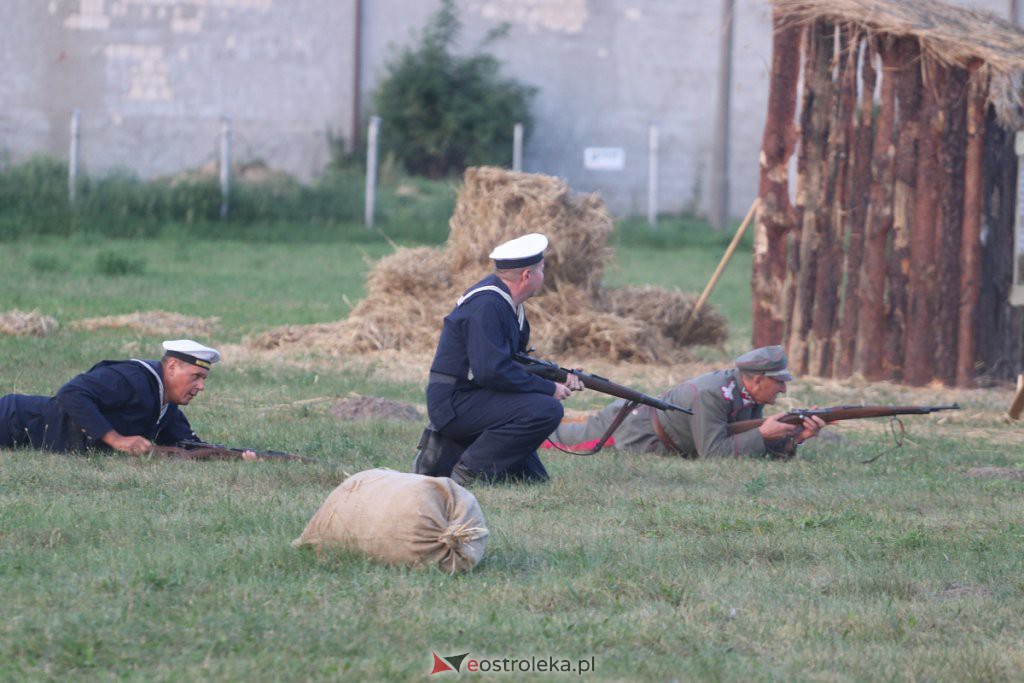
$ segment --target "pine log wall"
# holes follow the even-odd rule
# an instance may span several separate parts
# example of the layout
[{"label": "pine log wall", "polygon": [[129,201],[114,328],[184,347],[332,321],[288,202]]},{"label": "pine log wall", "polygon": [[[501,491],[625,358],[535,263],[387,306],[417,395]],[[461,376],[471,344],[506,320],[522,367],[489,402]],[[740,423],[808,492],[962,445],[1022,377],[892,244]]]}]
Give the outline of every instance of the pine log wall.
[{"label": "pine log wall", "polygon": [[[938,380],[947,385],[971,386],[979,377],[1008,378],[1021,371],[1022,315],[1007,304],[1012,271],[1016,168],[1012,134],[998,127],[989,105],[988,76],[980,61],[951,66],[923,51],[918,38],[866,31],[857,24],[818,19],[799,26],[776,17],[773,47],[772,78],[763,143],[752,278],[754,346],[784,343],[796,373],[841,378],[856,374],[921,386]],[[795,153],[795,180],[790,178]]]}]

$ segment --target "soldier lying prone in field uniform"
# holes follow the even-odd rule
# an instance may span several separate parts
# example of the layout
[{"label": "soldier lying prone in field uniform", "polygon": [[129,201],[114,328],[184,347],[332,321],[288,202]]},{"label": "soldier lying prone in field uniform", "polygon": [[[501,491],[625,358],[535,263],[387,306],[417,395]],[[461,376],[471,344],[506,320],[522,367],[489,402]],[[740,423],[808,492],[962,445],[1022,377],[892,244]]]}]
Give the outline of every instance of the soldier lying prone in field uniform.
[{"label": "soldier lying prone in field uniform", "polygon": [[[694,411],[692,416],[682,412],[664,412],[641,404],[635,409],[614,433],[614,446],[620,449],[681,455],[688,458],[764,456],[786,458],[794,456],[798,444],[816,436],[825,423],[817,416],[806,417],[800,426],[788,425],[777,420],[786,413],[770,416],[756,429],[733,435],[728,434],[728,423],[763,417],[765,405],[774,404],[780,394],[785,393],[787,382],[793,379],[787,368],[787,359],[781,346],[770,346],[753,350],[738,357],[733,368],[706,373],[677,385],[663,395],[662,399]],[[620,399],[582,423],[563,422],[549,437],[549,441],[574,450],[581,450],[590,446],[603,435],[623,403]]]}]

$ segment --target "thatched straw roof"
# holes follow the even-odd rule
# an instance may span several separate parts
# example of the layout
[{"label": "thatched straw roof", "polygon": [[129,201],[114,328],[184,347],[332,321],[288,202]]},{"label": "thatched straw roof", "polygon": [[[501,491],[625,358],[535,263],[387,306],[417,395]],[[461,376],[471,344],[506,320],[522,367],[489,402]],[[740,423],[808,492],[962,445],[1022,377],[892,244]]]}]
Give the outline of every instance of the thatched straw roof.
[{"label": "thatched straw roof", "polygon": [[997,108],[1002,119],[1008,122],[1020,116],[1007,110],[1019,105],[1020,76],[1024,69],[1024,31],[1007,21],[992,14],[956,6],[934,0],[770,0],[785,21],[808,22],[819,19],[858,24],[870,33],[917,37],[923,54],[945,65],[967,67],[973,60],[980,60],[992,78],[990,99]]}]

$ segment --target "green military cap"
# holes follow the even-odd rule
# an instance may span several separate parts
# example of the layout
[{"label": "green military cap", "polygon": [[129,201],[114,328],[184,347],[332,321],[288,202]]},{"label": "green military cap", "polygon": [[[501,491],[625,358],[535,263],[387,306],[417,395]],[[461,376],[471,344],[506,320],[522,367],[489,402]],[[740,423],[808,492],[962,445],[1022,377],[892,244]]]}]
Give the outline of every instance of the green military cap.
[{"label": "green military cap", "polygon": [[792,381],[793,377],[787,368],[787,359],[783,346],[775,345],[755,349],[743,354],[735,359],[736,367],[742,371],[757,373],[785,382]]}]

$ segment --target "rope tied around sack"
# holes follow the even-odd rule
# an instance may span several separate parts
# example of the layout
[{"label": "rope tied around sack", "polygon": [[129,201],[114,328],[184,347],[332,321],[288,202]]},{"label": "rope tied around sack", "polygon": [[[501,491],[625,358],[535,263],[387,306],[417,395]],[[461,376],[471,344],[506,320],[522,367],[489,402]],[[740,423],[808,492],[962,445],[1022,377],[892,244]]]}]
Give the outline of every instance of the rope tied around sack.
[{"label": "rope tied around sack", "polygon": [[447,547],[448,551],[448,556],[451,560],[451,574],[456,573],[456,566],[457,552],[463,545],[467,545],[473,541],[486,537],[489,533],[485,527],[478,527],[470,526],[467,522],[462,524],[450,526],[438,537],[438,541]]},{"label": "rope tied around sack", "polygon": [[438,541],[445,545],[451,550],[487,535],[489,533],[487,529],[483,527],[471,527],[467,522],[449,527],[439,536]]}]

